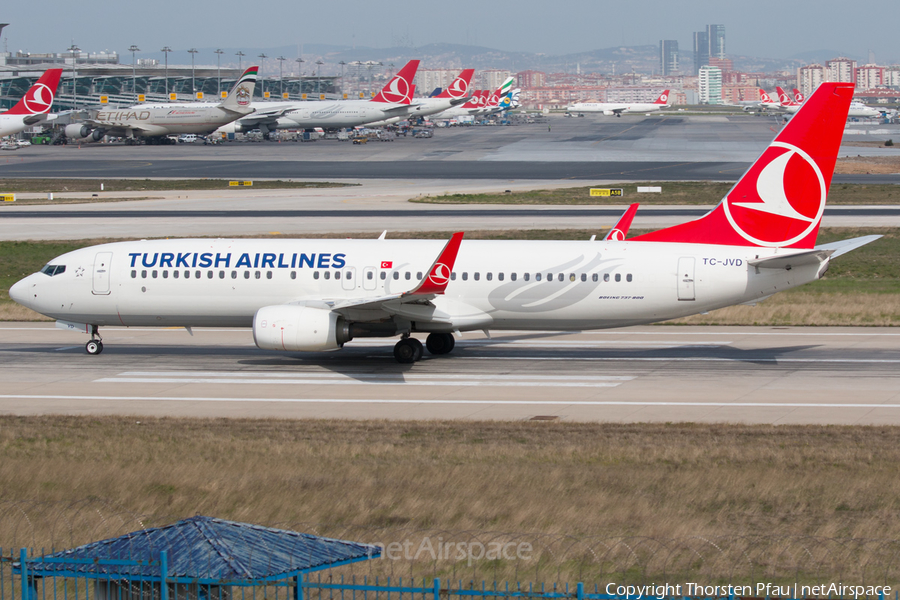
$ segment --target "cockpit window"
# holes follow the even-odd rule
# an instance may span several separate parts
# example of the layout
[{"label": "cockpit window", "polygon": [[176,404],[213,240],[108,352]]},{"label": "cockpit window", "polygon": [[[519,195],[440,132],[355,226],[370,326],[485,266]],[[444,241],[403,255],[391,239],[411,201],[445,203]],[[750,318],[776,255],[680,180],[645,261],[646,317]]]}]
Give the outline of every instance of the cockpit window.
[{"label": "cockpit window", "polygon": [[66,269],[66,265],[55,265],[47,264],[40,272],[50,276],[58,275],[64,273]]}]

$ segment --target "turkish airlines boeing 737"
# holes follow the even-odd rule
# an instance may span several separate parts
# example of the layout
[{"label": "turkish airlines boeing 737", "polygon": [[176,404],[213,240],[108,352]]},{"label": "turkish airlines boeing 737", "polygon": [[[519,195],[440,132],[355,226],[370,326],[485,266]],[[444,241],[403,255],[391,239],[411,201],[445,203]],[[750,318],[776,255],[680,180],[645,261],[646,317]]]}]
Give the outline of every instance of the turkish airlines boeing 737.
[{"label": "turkish airlines boeing 737", "polygon": [[409,334],[427,331],[427,349],[435,355],[452,351],[455,334],[473,329],[585,330],[650,323],[754,301],[820,278],[833,258],[878,238],[870,236],[817,246],[816,240],[853,90],[852,84],[823,83],[715,209],[697,220],[625,240],[633,208],[616,228],[618,232],[601,241],[463,241],[463,233],[455,233],[448,242],[421,240],[257,240],[165,239],[104,244],[64,254],[13,286],[9,293],[16,302],[58,320],[58,326],[89,334],[88,354],[101,353],[100,326],[219,326],[250,327],[259,348],[292,352],[335,350],[355,338],[402,336],[393,351],[398,361],[408,363],[420,359],[423,345]]}]

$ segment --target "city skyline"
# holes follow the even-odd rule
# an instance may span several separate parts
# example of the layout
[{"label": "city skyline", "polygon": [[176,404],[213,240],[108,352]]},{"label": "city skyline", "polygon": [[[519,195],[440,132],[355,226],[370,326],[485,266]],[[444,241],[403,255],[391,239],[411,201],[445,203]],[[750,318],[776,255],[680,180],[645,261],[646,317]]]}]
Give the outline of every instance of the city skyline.
[{"label": "city skyline", "polygon": [[[847,26],[847,3],[827,0],[816,3],[814,14],[806,3],[789,3],[761,0],[750,7],[702,0],[684,0],[676,5],[655,0],[646,0],[637,18],[624,13],[619,3],[591,0],[570,0],[563,10],[550,10],[537,2],[487,5],[466,0],[444,5],[416,5],[416,18],[410,23],[407,4],[391,0],[376,5],[360,0],[316,4],[270,0],[261,26],[236,26],[236,17],[245,13],[245,3],[232,0],[187,5],[168,0],[124,10],[111,11],[108,4],[94,0],[77,3],[50,2],[55,18],[37,22],[32,9],[19,3],[5,8],[0,20],[11,24],[3,31],[4,51],[61,52],[74,41],[85,51],[113,50],[123,56],[132,44],[151,54],[166,45],[180,51],[192,47],[243,46],[247,48],[323,44],[376,49],[414,47],[435,43],[472,45],[503,51],[563,55],[619,46],[656,45],[663,39],[677,41],[682,51],[693,48],[693,34],[712,23],[723,24],[727,32],[726,54],[788,59],[817,52],[863,58],[873,52],[877,63],[900,63],[900,49],[892,29],[900,16],[900,5],[880,6],[878,20],[850,12],[862,25]],[[142,28],[123,27],[132,17],[141,19]]]}]

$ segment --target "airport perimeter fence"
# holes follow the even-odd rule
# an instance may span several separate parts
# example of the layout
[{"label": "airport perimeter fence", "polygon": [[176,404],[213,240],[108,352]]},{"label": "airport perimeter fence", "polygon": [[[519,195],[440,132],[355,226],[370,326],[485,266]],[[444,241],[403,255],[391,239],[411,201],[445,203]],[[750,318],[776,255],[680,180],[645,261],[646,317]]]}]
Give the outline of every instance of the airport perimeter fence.
[{"label": "airport perimeter fence", "polygon": [[[137,544],[142,530],[171,524],[185,515],[140,515],[103,501],[92,499],[70,504],[0,501],[0,600],[82,600],[145,600],[417,600],[433,600],[436,584],[444,600],[466,597],[607,600],[628,594],[629,587],[653,584],[751,585],[754,593],[736,595],[794,597],[792,585],[840,584],[858,586],[892,586],[891,598],[900,587],[900,540],[796,536],[699,536],[664,538],[641,536],[582,537],[556,534],[485,531],[453,531],[388,525],[383,527],[315,524],[298,522],[256,522],[264,526],[380,546],[382,556],[308,575],[301,582],[302,595],[297,599],[295,582],[270,582],[250,587],[221,582],[204,591],[185,582],[166,598],[153,596],[152,590],[126,589],[116,582],[116,594],[106,595],[90,587],[98,585],[79,574],[38,585],[35,592],[23,595],[22,580],[15,567],[26,554],[26,560],[41,561],[40,556],[133,532]],[[135,561],[135,556],[105,556],[104,561]],[[852,596],[840,591],[814,595],[835,598]]]}]

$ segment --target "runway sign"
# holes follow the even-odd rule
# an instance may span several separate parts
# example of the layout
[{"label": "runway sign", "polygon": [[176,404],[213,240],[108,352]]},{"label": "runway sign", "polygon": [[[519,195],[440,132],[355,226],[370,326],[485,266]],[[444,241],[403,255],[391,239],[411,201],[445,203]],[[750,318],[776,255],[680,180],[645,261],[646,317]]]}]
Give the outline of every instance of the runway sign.
[{"label": "runway sign", "polygon": [[661,186],[637,186],[637,193],[661,193],[662,191]]},{"label": "runway sign", "polygon": [[619,197],[623,196],[623,189],[619,188],[590,188],[590,197]]},{"label": "runway sign", "polygon": [[15,194],[0,194],[0,199],[5,202],[15,202]]},{"label": "runway sign", "polygon": [[232,187],[245,187],[243,186],[249,187],[253,185],[253,181],[229,181],[229,186]]}]

